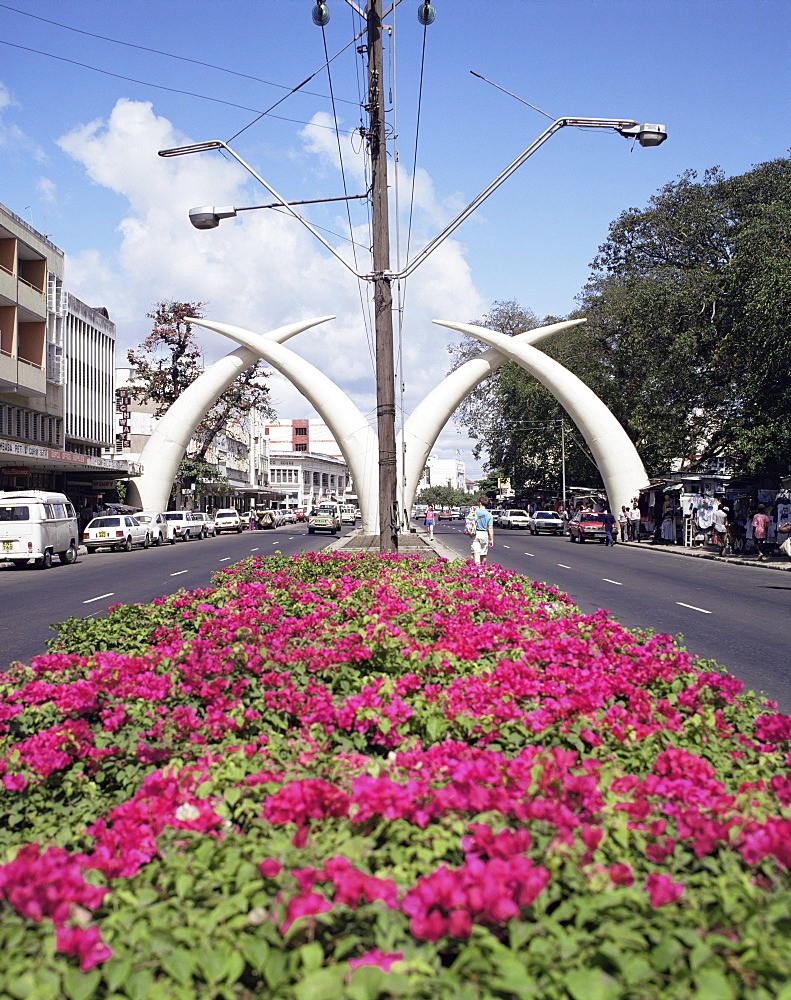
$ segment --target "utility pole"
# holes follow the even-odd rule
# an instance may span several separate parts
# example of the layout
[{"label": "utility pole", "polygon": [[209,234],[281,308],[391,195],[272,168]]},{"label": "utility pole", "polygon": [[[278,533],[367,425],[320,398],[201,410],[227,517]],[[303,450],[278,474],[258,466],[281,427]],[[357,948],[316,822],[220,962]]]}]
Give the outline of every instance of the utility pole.
[{"label": "utility pole", "polygon": [[367,14],[369,144],[371,169],[375,338],[379,482],[379,528],[381,552],[398,551],[398,524],[395,419],[395,389],[393,343],[392,298],[390,268],[389,226],[384,106],[383,57],[381,13],[381,0],[368,0]]}]

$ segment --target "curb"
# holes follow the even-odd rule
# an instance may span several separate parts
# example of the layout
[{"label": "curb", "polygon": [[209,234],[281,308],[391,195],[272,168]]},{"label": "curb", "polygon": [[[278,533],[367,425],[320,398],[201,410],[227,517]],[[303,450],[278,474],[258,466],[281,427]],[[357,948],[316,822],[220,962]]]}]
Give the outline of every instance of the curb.
[{"label": "curb", "polygon": [[791,571],[791,559],[784,562],[773,562],[769,561],[772,557],[762,560],[735,555],[731,556],[721,556],[717,554],[698,550],[690,550],[683,546],[664,546],[653,544],[649,542],[633,543],[627,543],[619,542],[619,546],[624,545],[632,549],[642,550],[647,549],[668,556],[682,557],[720,562],[732,565],[738,565],[756,568],[783,571],[787,572]]}]

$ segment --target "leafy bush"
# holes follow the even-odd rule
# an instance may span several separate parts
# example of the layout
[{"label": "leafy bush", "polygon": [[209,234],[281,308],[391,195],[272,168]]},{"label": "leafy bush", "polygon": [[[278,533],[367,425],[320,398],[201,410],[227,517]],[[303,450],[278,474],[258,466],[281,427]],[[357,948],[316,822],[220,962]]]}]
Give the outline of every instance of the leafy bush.
[{"label": "leafy bush", "polygon": [[603,613],[583,616],[562,593],[500,569],[394,557],[321,554],[248,560],[217,575],[211,588],[112,612],[80,629],[61,629],[48,654],[14,667],[2,681],[0,705],[0,949],[0,996],[40,1000],[251,998],[378,1000],[382,998],[687,1000],[692,997],[791,999],[789,720],[711,664],[696,662],[668,637],[631,633]]}]

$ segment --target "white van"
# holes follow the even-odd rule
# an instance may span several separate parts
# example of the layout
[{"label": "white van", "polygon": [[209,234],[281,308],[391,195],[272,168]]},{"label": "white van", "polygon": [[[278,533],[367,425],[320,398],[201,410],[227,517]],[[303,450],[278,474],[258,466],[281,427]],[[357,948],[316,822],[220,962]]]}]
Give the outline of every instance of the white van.
[{"label": "white van", "polygon": [[57,555],[62,563],[74,563],[77,558],[79,538],[77,515],[69,499],[64,494],[34,490],[26,491],[0,492],[0,560],[12,561],[14,568],[20,568],[33,559],[36,567],[47,570],[52,564],[53,556]]}]

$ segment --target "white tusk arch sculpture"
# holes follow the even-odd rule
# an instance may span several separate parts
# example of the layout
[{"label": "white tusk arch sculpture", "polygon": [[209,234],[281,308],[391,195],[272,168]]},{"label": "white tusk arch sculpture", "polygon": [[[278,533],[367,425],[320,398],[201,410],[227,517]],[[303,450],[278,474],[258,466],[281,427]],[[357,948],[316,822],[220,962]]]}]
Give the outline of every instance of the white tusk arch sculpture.
[{"label": "white tusk arch sculpture", "polygon": [[[246,348],[240,348],[215,363],[199,376],[170,407],[159,421],[141,453],[139,461],[143,467],[143,475],[136,480],[130,480],[127,492],[127,502],[144,509],[167,510],[171,490],[178,468],[196,428],[218,396],[227,389],[238,375],[255,363],[261,356],[260,352]],[[274,330],[259,338],[266,343],[280,343],[312,327],[329,321],[333,315],[293,323]],[[195,324],[202,321],[189,320]]]},{"label": "white tusk arch sculpture", "polygon": [[436,324],[468,334],[520,364],[548,389],[562,405],[583,435],[593,455],[603,480],[611,510],[618,511],[622,505],[628,506],[640,488],[648,485],[649,481],[642,462],[630,438],[606,405],[587,385],[561,365],[524,341],[523,336],[512,337],[478,326],[435,320]]},{"label": "white tusk arch sculpture", "polygon": [[290,350],[273,341],[271,337],[265,337],[245,329],[201,319],[189,319],[193,323],[214,331],[244,345],[248,350],[263,358],[291,381],[316,409],[330,428],[351,472],[357,490],[363,521],[363,532],[367,534],[378,533],[378,449],[376,432],[349,397],[323,373],[314,366]]},{"label": "white tusk arch sculpture", "polygon": [[[405,461],[404,472],[399,471],[399,482],[404,483],[404,505],[410,510],[429,454],[446,423],[466,396],[481,382],[509,360],[501,350],[492,348],[462,364],[426,395],[406,421],[399,439],[398,454],[399,462]],[[586,319],[575,319],[529,330],[507,340],[531,344],[568,328],[584,323]]]}]

